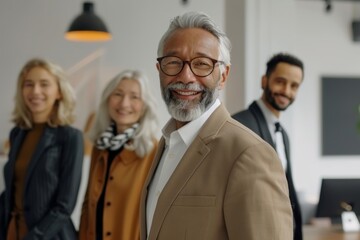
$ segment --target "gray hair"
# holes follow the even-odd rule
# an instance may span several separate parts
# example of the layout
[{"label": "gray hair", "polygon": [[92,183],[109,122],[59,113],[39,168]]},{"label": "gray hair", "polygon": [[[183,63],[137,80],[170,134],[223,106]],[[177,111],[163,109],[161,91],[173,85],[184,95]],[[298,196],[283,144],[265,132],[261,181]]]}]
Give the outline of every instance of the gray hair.
[{"label": "gray hair", "polygon": [[148,84],[148,78],[141,72],[137,70],[125,70],[113,78],[107,85],[103,91],[93,127],[89,133],[90,140],[95,143],[96,139],[108,128],[112,120],[111,119],[108,110],[108,100],[110,96],[122,80],[127,79],[135,80],[139,83],[141,90],[141,98],[144,103],[145,109],[144,113],[139,122],[139,126],[130,144],[125,145],[125,149],[134,150],[138,156],[142,157],[149,153],[153,148],[154,144],[154,140],[156,137],[156,133],[158,125],[158,121],[156,113],[156,102],[150,91]]},{"label": "gray hair", "polygon": [[184,14],[176,17],[171,21],[168,30],[164,34],[161,39],[158,45],[158,49],[157,54],[159,58],[163,55],[163,51],[164,45],[169,37],[178,29],[193,28],[199,28],[203,29],[207,31],[216,37],[219,41],[219,60],[224,61],[226,65],[230,65],[230,59],[231,43],[226,35],[215,23],[209,16],[204,13],[200,12],[188,12]]}]

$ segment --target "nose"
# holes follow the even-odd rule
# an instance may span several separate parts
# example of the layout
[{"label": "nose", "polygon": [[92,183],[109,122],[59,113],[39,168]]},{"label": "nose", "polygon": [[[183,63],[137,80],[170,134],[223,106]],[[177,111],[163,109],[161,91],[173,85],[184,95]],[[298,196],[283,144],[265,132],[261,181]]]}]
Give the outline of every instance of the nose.
[{"label": "nose", "polygon": [[291,84],[287,84],[286,86],[286,90],[285,90],[287,95],[290,96],[292,91],[291,86]]},{"label": "nose", "polygon": [[184,83],[196,82],[196,77],[192,71],[190,66],[190,62],[185,62],[182,71],[178,74],[179,78],[178,80]]},{"label": "nose", "polygon": [[123,107],[125,107],[130,105],[130,97],[126,95],[122,97],[120,101],[120,105]]},{"label": "nose", "polygon": [[288,97],[291,97],[292,95],[292,93],[291,84],[284,84],[282,90],[282,94],[283,94]]},{"label": "nose", "polygon": [[33,93],[40,93],[41,91],[41,86],[38,84],[34,84],[33,89]]}]

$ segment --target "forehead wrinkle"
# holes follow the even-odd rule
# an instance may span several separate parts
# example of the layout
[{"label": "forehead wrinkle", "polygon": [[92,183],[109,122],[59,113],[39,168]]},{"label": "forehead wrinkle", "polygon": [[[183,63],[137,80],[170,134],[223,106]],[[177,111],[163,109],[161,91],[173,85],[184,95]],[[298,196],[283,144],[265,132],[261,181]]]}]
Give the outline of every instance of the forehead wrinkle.
[{"label": "forehead wrinkle", "polygon": [[218,58],[220,52],[218,39],[210,33],[204,29],[192,28],[185,29],[179,29],[173,32],[167,39],[164,44],[163,52],[164,56],[188,56],[193,58],[199,56],[204,56],[214,58]]}]

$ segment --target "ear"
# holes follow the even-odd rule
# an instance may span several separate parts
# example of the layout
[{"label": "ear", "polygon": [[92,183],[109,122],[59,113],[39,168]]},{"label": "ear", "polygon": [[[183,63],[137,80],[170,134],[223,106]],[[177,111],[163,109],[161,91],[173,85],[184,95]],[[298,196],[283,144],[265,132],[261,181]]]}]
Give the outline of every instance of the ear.
[{"label": "ear", "polygon": [[219,90],[222,90],[224,88],[225,84],[225,82],[226,82],[229,75],[230,69],[230,65],[228,65],[224,68],[226,69],[222,72],[218,87]]},{"label": "ear", "polygon": [[261,81],[261,88],[264,89],[265,89],[266,85],[267,85],[268,79],[266,75],[263,75]]},{"label": "ear", "polygon": [[157,69],[160,73],[160,65],[157,61],[156,66]]},{"label": "ear", "polygon": [[60,88],[58,88],[57,95],[56,99],[59,100],[63,99],[62,98],[62,93],[60,92]]}]

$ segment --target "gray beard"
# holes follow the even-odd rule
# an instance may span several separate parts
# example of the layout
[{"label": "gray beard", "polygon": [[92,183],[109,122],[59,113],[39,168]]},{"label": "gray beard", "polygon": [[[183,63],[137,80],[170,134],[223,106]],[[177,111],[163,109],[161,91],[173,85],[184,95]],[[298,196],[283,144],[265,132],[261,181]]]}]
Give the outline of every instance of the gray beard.
[{"label": "gray beard", "polygon": [[[176,120],[182,122],[189,122],[196,119],[202,115],[215,101],[219,94],[217,87],[213,89],[205,88],[198,84],[192,83],[186,85],[181,83],[175,83],[162,88],[162,92],[163,98],[167,106],[169,114]],[[171,92],[172,89],[188,89],[195,90],[199,91],[199,90],[203,91],[200,101],[196,100],[188,100],[178,99],[173,96]]]}]

